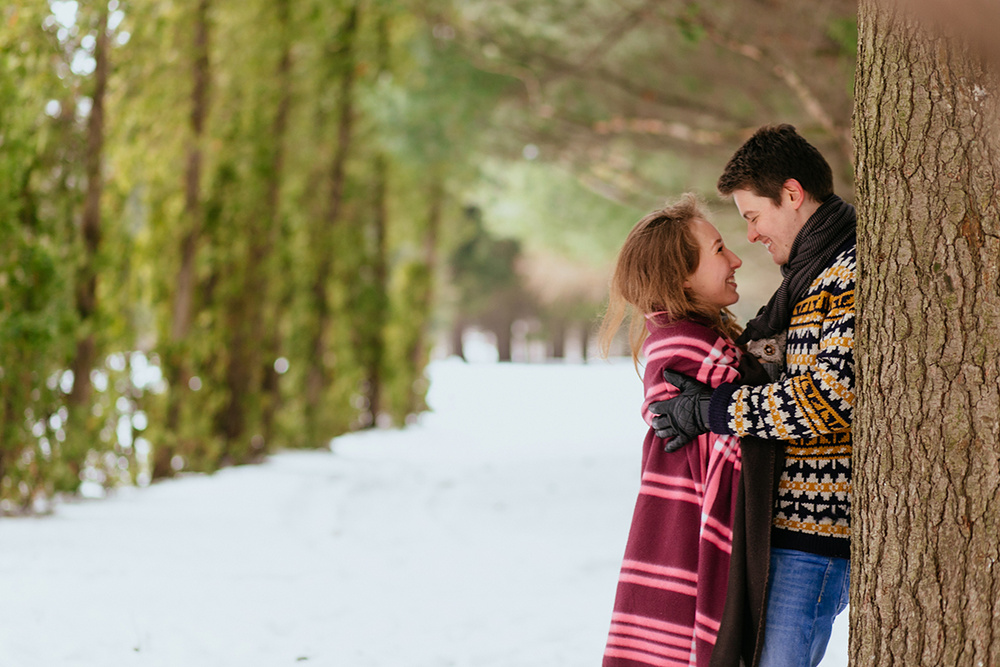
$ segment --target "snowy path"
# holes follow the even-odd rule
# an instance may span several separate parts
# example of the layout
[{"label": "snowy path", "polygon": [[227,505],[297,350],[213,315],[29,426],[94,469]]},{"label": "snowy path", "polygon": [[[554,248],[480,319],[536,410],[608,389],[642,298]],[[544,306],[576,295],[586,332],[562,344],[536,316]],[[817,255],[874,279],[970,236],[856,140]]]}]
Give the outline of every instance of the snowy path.
[{"label": "snowy path", "polygon": [[[431,412],[407,430],[363,433],[336,439],[331,452],[292,452],[275,455],[266,464],[225,470],[211,477],[189,477],[140,489],[127,489],[107,499],[60,506],[53,518],[0,520],[0,667],[277,667],[283,665],[346,667],[583,667],[600,664],[620,558],[637,487],[638,454],[644,428],[636,413],[642,389],[630,363],[575,365],[496,365],[445,361],[432,364]],[[846,665],[846,633],[839,627],[823,667]],[[563,416],[572,402],[586,434],[567,436]]]}]

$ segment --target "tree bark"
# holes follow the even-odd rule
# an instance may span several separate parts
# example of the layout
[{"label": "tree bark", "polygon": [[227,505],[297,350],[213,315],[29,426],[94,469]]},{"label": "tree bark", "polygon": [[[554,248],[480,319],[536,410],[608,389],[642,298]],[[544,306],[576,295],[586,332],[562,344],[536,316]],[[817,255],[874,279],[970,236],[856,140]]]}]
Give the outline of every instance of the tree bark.
[{"label": "tree bark", "polygon": [[[383,368],[386,351],[385,332],[389,312],[388,289],[388,255],[387,234],[389,215],[388,203],[389,159],[385,152],[379,151],[375,157],[375,198],[372,222],[375,245],[372,263],[376,303],[372,316],[374,321],[372,325],[373,339],[369,342],[370,350],[366,372],[368,404],[373,426],[377,426],[379,414],[383,411]],[[390,46],[390,28],[388,16],[383,14],[378,21],[378,46],[379,76],[387,74],[391,71]]]},{"label": "tree bark", "polygon": [[72,366],[74,381],[68,400],[69,405],[77,407],[87,404],[91,394],[90,374],[97,355],[97,345],[94,320],[97,308],[97,259],[101,238],[101,199],[103,191],[104,109],[108,75],[108,9],[103,5],[99,13],[94,54],[95,66],[91,113],[88,120],[86,165],[87,185],[81,227],[84,255],[77,279],[76,292],[76,306],[83,334],[77,340],[76,353]]},{"label": "tree bark", "polygon": [[412,318],[407,323],[407,343],[404,352],[410,375],[415,379],[407,388],[406,412],[409,416],[426,410],[426,382],[422,381],[424,371],[429,361],[432,313],[435,300],[435,278],[439,269],[439,242],[447,195],[443,168],[432,168],[428,185],[428,209],[426,222],[423,232],[423,257],[413,264],[405,298],[412,306]]},{"label": "tree bark", "polygon": [[463,361],[467,361],[464,346],[464,335],[467,325],[465,320],[459,316],[452,323],[449,338],[450,354],[457,357]]},{"label": "tree bark", "polygon": [[[290,0],[280,0],[277,5],[282,39],[281,54],[277,71],[278,84],[280,89],[278,107],[273,126],[275,144],[268,188],[266,218],[269,224],[267,239],[269,247],[274,248],[282,241],[281,202],[281,186],[284,179],[286,149],[285,144],[292,99],[292,41],[290,32],[291,12]],[[261,427],[265,445],[269,446],[273,439],[274,421],[280,402],[280,376],[274,365],[282,347],[282,337],[279,325],[281,312],[285,309],[284,300],[278,290],[270,289],[266,306],[261,312],[262,320],[254,325],[263,343],[261,387],[262,399]]]},{"label": "tree bark", "polygon": [[181,244],[181,266],[178,276],[173,310],[172,335],[173,340],[181,340],[188,334],[192,317],[194,288],[196,283],[195,262],[197,247],[203,223],[201,194],[202,144],[208,107],[208,86],[210,73],[208,12],[210,0],[198,0],[194,29],[190,126],[191,134],[187,151],[187,162],[185,172],[185,215],[188,227]]},{"label": "tree bark", "polygon": [[[180,422],[181,405],[187,393],[190,376],[190,363],[183,348],[190,331],[194,308],[194,294],[197,281],[196,258],[203,225],[201,177],[203,159],[202,148],[208,111],[208,92],[210,77],[209,40],[209,18],[210,0],[198,0],[195,11],[193,35],[192,89],[190,99],[189,132],[184,181],[185,200],[184,215],[186,227],[179,247],[181,263],[177,276],[173,303],[170,335],[171,351],[168,367],[170,391],[167,425],[168,430],[176,432]],[[170,469],[160,460],[154,471],[170,475]]]},{"label": "tree bark", "polygon": [[426,367],[428,360],[431,316],[435,295],[435,279],[438,269],[438,241],[443,220],[446,195],[444,176],[440,173],[436,173],[429,187],[429,205],[424,240],[423,263],[425,267],[425,282],[414,296],[414,303],[418,304],[418,309],[420,320],[414,341],[409,354],[409,358],[413,368],[419,373]]},{"label": "tree bark", "polygon": [[513,358],[512,352],[513,344],[512,323],[511,319],[497,323],[492,329],[497,339],[498,362],[511,362]]},{"label": "tree bark", "polygon": [[[229,324],[230,347],[226,370],[227,402],[219,415],[218,426],[225,440],[225,463],[244,463],[258,459],[265,454],[269,433],[264,433],[264,418],[269,431],[274,411],[264,414],[264,403],[277,396],[277,377],[273,365],[278,345],[277,331],[265,323],[275,320],[276,301],[274,251],[280,238],[280,197],[285,158],[285,139],[291,102],[291,45],[289,32],[290,0],[276,0],[274,8],[277,16],[278,58],[274,79],[277,85],[274,116],[269,124],[270,134],[260,140],[266,142],[266,152],[261,158],[261,171],[265,171],[263,207],[259,215],[254,215],[247,221],[248,239],[245,252],[243,286],[230,305]],[[273,387],[275,395],[266,396],[265,388]],[[270,364],[262,362],[266,354],[270,359]],[[249,432],[259,426],[259,432]]]},{"label": "tree bark", "polygon": [[[329,179],[330,190],[326,215],[315,237],[315,249],[318,253],[318,262],[312,285],[313,305],[317,320],[311,346],[312,366],[308,372],[306,384],[306,409],[309,421],[313,422],[320,405],[322,394],[332,381],[327,362],[328,355],[329,333],[332,323],[332,309],[329,292],[329,284],[334,272],[334,231],[341,221],[346,181],[346,165],[353,137],[354,91],[356,76],[355,41],[358,29],[359,8],[356,2],[351,6],[343,28],[339,33],[336,46],[341,76],[339,91],[339,116],[336,149],[330,166]],[[312,434],[322,438],[324,434]]]},{"label": "tree bark", "polygon": [[851,664],[857,665],[900,665],[971,666],[1000,664],[1000,572],[997,527],[1000,523],[1000,425],[1000,153],[989,138],[995,130],[997,87],[995,78],[955,38],[928,29],[886,2],[862,0],[859,6],[859,48],[854,132],[859,211],[858,363],[852,522]]},{"label": "tree bark", "polygon": [[555,317],[548,322],[549,350],[549,358],[561,360],[565,358],[565,347],[567,331],[567,320],[561,317]]}]

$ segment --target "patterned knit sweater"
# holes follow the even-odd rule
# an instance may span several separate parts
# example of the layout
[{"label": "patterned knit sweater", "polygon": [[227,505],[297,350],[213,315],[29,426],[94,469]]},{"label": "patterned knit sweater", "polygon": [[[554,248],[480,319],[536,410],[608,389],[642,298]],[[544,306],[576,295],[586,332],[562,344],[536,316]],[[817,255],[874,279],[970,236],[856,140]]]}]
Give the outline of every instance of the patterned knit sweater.
[{"label": "patterned knit sweater", "polygon": [[772,532],[772,546],[799,550],[829,556],[850,557],[850,520],[852,421],[854,398],[854,363],[853,352],[855,317],[856,247],[853,241],[836,256],[831,265],[814,280],[804,297],[795,305],[787,335],[784,372],[776,383],[758,386],[727,385],[714,392],[709,411],[712,431],[784,441],[786,461],[779,485]]},{"label": "patterned knit sweater", "polygon": [[[730,435],[703,434],[690,444],[673,453],[664,452],[664,442],[649,429],[643,445],[642,480],[625,551],[603,665],[607,667],[707,667],[715,643],[726,600],[732,539],[732,522],[739,482],[740,452],[738,439]],[[647,409],[651,402],[675,397],[677,389],[665,381],[662,374],[665,367],[687,375],[713,387],[737,380],[741,352],[734,343],[705,326],[685,320],[661,326],[651,320],[649,337],[644,346],[645,359],[643,417],[649,423],[653,416]]]}]

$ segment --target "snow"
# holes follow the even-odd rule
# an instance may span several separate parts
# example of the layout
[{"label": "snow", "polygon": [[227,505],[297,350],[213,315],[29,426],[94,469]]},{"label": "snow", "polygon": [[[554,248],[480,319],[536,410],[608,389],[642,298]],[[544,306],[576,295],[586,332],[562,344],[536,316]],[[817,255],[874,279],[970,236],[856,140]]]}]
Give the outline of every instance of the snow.
[{"label": "snow", "polygon": [[[329,451],[283,452],[264,463],[118,491],[105,499],[61,504],[49,518],[0,519],[0,665],[7,667],[272,667],[298,664],[341,667],[581,667],[600,664],[623,547],[638,485],[638,458],[645,427],[638,415],[642,387],[630,361],[559,364],[464,363],[451,359],[431,363],[430,411],[407,429],[369,431],[335,439]],[[841,614],[823,667],[847,665],[846,614]]]}]

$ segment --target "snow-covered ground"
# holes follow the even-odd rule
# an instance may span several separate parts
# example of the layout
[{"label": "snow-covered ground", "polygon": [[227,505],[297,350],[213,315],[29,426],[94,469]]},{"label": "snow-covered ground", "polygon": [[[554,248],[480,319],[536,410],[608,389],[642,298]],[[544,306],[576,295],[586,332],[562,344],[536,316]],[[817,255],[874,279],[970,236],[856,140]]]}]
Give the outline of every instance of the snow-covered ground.
[{"label": "snow-covered ground", "polygon": [[[0,667],[275,667],[298,664],[337,667],[583,667],[600,664],[621,556],[638,482],[638,458],[645,427],[637,415],[642,389],[630,362],[575,364],[492,364],[443,360],[431,364],[430,412],[408,429],[367,432],[335,439],[331,451],[280,453],[265,463],[120,491],[106,499],[59,505],[50,518],[0,520]],[[839,621],[823,667],[847,665],[846,613]]]}]

